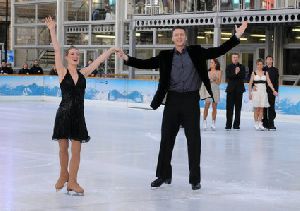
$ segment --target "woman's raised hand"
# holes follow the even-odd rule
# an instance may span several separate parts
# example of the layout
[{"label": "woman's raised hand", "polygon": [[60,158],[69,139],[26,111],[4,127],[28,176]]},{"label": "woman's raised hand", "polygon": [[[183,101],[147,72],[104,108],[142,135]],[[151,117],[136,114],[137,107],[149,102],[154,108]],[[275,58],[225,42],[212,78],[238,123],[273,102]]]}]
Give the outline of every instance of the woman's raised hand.
[{"label": "woman's raised hand", "polygon": [[51,16],[49,16],[45,18],[45,23],[47,26],[49,30],[55,30],[56,24],[54,20],[53,20]]}]

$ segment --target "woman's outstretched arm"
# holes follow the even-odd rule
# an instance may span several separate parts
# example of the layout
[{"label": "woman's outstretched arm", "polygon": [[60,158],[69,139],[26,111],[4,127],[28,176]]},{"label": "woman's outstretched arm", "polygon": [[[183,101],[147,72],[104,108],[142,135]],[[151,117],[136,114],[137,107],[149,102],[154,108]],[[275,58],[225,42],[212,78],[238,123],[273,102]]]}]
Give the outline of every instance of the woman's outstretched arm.
[{"label": "woman's outstretched arm", "polygon": [[66,70],[63,64],[61,56],[60,46],[57,40],[56,31],[56,24],[54,20],[50,16],[45,18],[45,22],[50,32],[51,38],[55,53],[55,66],[57,70],[58,75],[60,78],[61,79],[63,78],[66,72]]},{"label": "woman's outstretched arm", "polygon": [[115,52],[117,48],[113,47],[108,50],[104,52],[87,67],[84,68],[79,71],[86,77],[91,74],[94,70],[98,68],[98,66],[111,56],[111,54]]}]

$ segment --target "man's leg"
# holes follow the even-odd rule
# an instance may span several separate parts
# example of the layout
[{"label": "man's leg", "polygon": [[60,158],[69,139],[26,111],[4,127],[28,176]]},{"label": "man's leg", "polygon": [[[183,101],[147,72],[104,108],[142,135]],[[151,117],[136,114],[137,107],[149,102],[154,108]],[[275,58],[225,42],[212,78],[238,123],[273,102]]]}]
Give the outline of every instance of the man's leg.
[{"label": "man's leg", "polygon": [[233,126],[234,129],[239,129],[240,127],[240,121],[241,111],[242,105],[243,93],[235,93],[235,118]]},{"label": "man's leg", "polygon": [[156,171],[156,175],[158,178],[165,179],[171,179],[172,177],[172,168],[171,163],[172,155],[172,151],[174,147],[175,141],[176,136],[178,132],[180,124],[179,115],[178,116],[176,105],[166,105],[165,109],[164,109],[162,125],[161,130],[161,136],[160,149],[158,158],[158,162]]},{"label": "man's leg", "polygon": [[199,96],[195,95],[191,95],[183,104],[183,107],[181,112],[182,114],[183,125],[186,138],[187,138],[188,155],[189,161],[189,183],[193,185],[200,184],[201,180],[200,164],[201,148],[200,124],[200,115],[199,100]]},{"label": "man's leg", "polygon": [[264,108],[263,120],[262,123],[263,121],[263,126],[268,129],[269,127],[269,116],[268,118],[269,112],[269,108]]},{"label": "man's leg", "polygon": [[270,106],[268,109],[268,120],[269,128],[271,129],[275,129],[274,120],[276,118],[275,103],[276,97],[273,95],[268,94],[268,99]]},{"label": "man's leg", "polygon": [[226,129],[231,129],[232,127],[232,119],[233,115],[234,101],[234,93],[227,92],[226,101]]}]

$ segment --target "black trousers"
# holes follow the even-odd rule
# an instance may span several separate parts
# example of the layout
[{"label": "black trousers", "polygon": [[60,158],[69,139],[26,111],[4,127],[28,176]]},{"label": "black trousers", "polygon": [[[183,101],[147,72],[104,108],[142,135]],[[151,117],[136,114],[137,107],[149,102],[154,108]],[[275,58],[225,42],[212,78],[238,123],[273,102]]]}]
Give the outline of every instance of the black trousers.
[{"label": "black trousers", "polygon": [[276,97],[272,94],[268,93],[268,101],[270,105],[270,107],[264,109],[263,125],[267,128],[274,127],[274,119],[276,118],[275,103]]},{"label": "black trousers", "polygon": [[232,128],[233,112],[234,108],[235,110],[235,117],[233,125],[233,128],[239,128],[240,126],[240,119],[242,104],[243,92],[227,92],[226,103],[226,128]]},{"label": "black trousers", "polygon": [[172,178],[172,167],[171,165],[172,153],[174,146],[176,137],[181,124],[184,128],[185,135],[187,139],[187,144],[189,164],[189,183],[193,184],[201,182],[200,164],[201,148],[200,123],[199,93],[199,91],[182,93],[173,92],[169,91],[168,94],[163,115],[162,125],[161,130],[161,136],[160,149],[158,158],[158,162],[156,172],[156,177],[164,179]]}]

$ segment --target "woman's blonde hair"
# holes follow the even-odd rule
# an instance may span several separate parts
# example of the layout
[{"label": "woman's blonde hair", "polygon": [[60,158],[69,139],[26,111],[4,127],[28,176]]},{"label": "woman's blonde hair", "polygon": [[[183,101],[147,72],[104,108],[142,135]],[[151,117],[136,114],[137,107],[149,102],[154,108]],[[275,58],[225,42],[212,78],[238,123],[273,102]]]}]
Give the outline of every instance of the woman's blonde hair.
[{"label": "woman's blonde hair", "polygon": [[65,51],[65,56],[69,56],[68,55],[71,49],[72,50],[73,49],[78,50],[78,48],[72,45]]}]

